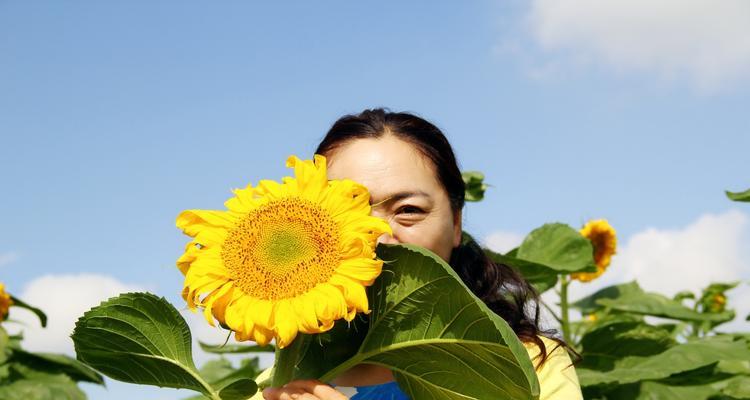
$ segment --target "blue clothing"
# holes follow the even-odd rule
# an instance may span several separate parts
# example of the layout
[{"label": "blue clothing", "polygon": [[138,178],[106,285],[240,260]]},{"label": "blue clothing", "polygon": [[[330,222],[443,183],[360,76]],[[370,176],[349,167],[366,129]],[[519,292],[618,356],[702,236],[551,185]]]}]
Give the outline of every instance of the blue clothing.
[{"label": "blue clothing", "polygon": [[402,392],[397,383],[395,381],[377,385],[357,387],[352,389],[357,393],[350,396],[350,400],[409,400],[406,394]]}]

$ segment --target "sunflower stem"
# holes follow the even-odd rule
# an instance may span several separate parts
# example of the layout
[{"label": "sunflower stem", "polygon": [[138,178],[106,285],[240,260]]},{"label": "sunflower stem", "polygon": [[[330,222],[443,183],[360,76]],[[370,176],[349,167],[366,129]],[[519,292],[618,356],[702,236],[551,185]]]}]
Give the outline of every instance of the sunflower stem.
[{"label": "sunflower stem", "polygon": [[271,386],[276,387],[281,387],[293,380],[295,376],[295,370],[299,362],[299,359],[307,342],[311,336],[303,334],[299,334],[288,347],[282,348],[276,347],[275,352],[274,371]]},{"label": "sunflower stem", "polygon": [[561,317],[560,315],[561,322],[561,326],[563,333],[563,338],[565,342],[572,345],[569,318],[568,291],[568,286],[570,282],[569,278],[564,275],[561,278],[560,297]]}]

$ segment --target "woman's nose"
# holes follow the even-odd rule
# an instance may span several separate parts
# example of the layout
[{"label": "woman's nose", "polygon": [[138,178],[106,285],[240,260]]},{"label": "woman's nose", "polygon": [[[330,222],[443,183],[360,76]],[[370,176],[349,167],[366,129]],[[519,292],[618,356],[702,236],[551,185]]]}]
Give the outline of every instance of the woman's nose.
[{"label": "woman's nose", "polygon": [[387,233],[384,233],[378,238],[377,243],[380,244],[380,243],[387,244],[396,244],[400,243],[398,239],[394,236],[391,235]]}]

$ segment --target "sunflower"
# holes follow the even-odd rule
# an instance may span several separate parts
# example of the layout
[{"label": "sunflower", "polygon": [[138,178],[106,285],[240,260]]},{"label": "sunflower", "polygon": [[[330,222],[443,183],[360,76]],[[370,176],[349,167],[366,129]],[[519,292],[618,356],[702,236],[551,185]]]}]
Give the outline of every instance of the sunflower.
[{"label": "sunflower", "polygon": [[382,260],[376,259],[375,248],[378,237],[392,231],[386,221],[370,215],[369,193],[364,186],[349,180],[327,180],[326,159],[316,154],[313,160],[301,160],[294,156],[288,158],[286,166],[294,169],[295,178],[287,177],[280,182],[261,180],[257,186],[234,190],[234,197],[225,202],[227,211],[201,210],[182,211],[175,224],[194,240],[188,244],[176,264],[185,277],[182,295],[191,309],[203,308],[205,318],[213,326],[215,320],[234,332],[237,340],[252,340],[263,346],[275,338],[278,348],[286,347],[299,333],[319,333],[329,330],[337,319],[351,321],[357,312],[370,312],[365,287],[371,285],[382,269]]},{"label": "sunflower", "polygon": [[611,262],[611,257],[615,254],[617,243],[616,232],[605,219],[589,221],[580,231],[582,235],[591,241],[593,248],[593,256],[597,271],[589,273],[575,273],[571,275],[572,279],[576,279],[582,282],[589,282],[599,277],[604,272]]},{"label": "sunflower", "polygon": [[0,283],[0,323],[4,320],[8,313],[10,306],[14,303],[11,299],[9,294],[5,291],[5,287],[3,283]]},{"label": "sunflower", "polygon": [[708,308],[712,312],[716,313],[721,312],[725,310],[727,300],[725,295],[722,293],[715,293],[711,298],[710,303]]}]

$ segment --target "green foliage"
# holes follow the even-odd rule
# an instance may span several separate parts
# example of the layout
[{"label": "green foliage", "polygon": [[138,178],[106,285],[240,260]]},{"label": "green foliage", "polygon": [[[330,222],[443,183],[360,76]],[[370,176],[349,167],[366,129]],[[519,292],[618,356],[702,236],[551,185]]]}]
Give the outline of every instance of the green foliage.
[{"label": "green foliage", "polygon": [[590,241],[582,236],[579,232],[567,225],[559,223],[551,223],[536,229],[527,236],[515,254],[517,258],[545,266],[559,273],[569,274],[575,272],[595,272],[596,268],[593,261],[593,249]]},{"label": "green foliage", "polygon": [[743,192],[735,192],[725,191],[726,194],[728,198],[734,201],[743,202],[750,202],[750,189],[747,190]]},{"label": "green foliage", "polygon": [[465,184],[465,200],[471,202],[477,202],[483,200],[485,192],[489,185],[484,184],[484,174],[478,171],[462,171],[462,177]]},{"label": "green foliage", "polygon": [[31,369],[18,366],[9,367],[11,381],[0,384],[0,398],[6,400],[82,400],[86,399],[85,394],[79,389],[74,380],[64,374],[49,374],[37,372]]},{"label": "green foliage", "polygon": [[[582,332],[575,343],[584,358],[576,369],[586,398],[607,399],[710,399],[719,398],[750,399],[750,361],[750,337],[746,334],[722,334],[713,330],[716,326],[733,318],[734,313],[725,307],[725,292],[735,287],[737,283],[712,283],[704,289],[699,297],[684,291],[671,300],[659,294],[645,292],[634,282],[605,288],[574,303],[573,306],[589,317],[578,324]],[[654,324],[643,317],[658,317],[677,321],[673,324]],[[713,303],[718,296],[724,297],[721,309],[715,307]],[[683,301],[692,299],[693,307],[689,307]]]},{"label": "green foliage", "polygon": [[221,380],[225,386],[213,386],[197,371],[192,358],[191,336],[187,323],[165,299],[146,293],[127,293],[104,302],[85,313],[78,321],[72,337],[74,342],[78,359],[114,379],[134,383],[195,390],[212,399],[236,398],[239,390],[246,390],[243,394],[248,397],[256,392],[257,388],[247,382],[236,384]]},{"label": "green foliage", "polygon": [[516,257],[517,249],[514,250],[504,255],[485,249],[485,253],[495,262],[507,265],[520,272],[528,282],[532,284],[539,293],[542,293],[556,285],[558,281],[558,271],[550,267],[544,265],[521,259]]},{"label": "green foliage", "polygon": [[30,311],[36,315],[40,321],[42,327],[46,327],[47,321],[47,317],[45,313],[41,310],[26,303],[14,296],[9,296],[13,302],[13,306],[16,307],[26,309]]},{"label": "green foliage", "polygon": [[[370,289],[372,311],[369,320],[369,328],[359,330],[363,335],[360,346],[348,360],[338,364],[320,376],[322,381],[327,381],[357,364],[372,363],[391,369],[401,388],[413,399],[496,398],[529,399],[538,398],[538,385],[535,372],[525,349],[506,322],[489,310],[485,304],[471,294],[452,269],[438,257],[424,249],[408,245],[381,246],[377,247],[379,256],[386,261],[383,272]],[[311,340],[303,345],[300,367],[291,374],[290,379],[310,377],[308,372],[316,367],[323,371],[329,367],[317,357],[322,349],[317,341]]]},{"label": "green foliage", "polygon": [[542,293],[554,287],[558,282],[560,277],[568,275],[574,272],[592,272],[596,270],[593,259],[593,251],[590,241],[583,237],[577,231],[565,224],[555,223],[545,225],[531,232],[524,240],[520,247],[512,250],[505,254],[500,254],[485,248],[486,253],[493,261],[507,265],[513,268],[523,275],[526,280],[534,286],[538,293]]},{"label": "green foliage", "polygon": [[[220,397],[225,400],[234,396],[245,396],[256,389],[251,389],[248,385],[255,385],[254,381],[247,382],[249,377],[255,377],[260,374],[259,361],[257,357],[243,359],[238,367],[234,367],[230,361],[222,357],[217,359],[208,361],[200,368],[199,373],[212,387],[223,388],[219,393]],[[198,395],[185,400],[198,400],[205,399],[204,395]],[[247,397],[238,397],[243,399]]]},{"label": "green foliage", "polygon": [[[42,353],[35,353],[27,351],[22,348],[23,334],[9,335],[3,326],[0,326],[0,399],[9,400],[82,400],[87,398],[78,386],[77,382],[88,382],[96,384],[103,384],[102,376],[85,365],[72,358],[62,354]],[[24,308],[31,311],[39,317],[42,326],[46,326],[46,316],[42,311],[12,296],[13,302],[12,307]]]},{"label": "green foliage", "polygon": [[[341,322],[330,332],[320,335],[301,335],[287,348],[278,350],[274,381],[304,378],[318,378],[327,381],[357,364],[372,363],[390,368],[401,386],[413,398],[452,399],[459,395],[477,399],[492,398],[536,399],[539,391],[535,372],[525,349],[506,322],[491,311],[465,287],[453,270],[438,257],[424,249],[407,245],[379,246],[378,255],[387,262],[369,293],[372,311],[368,319],[355,319],[350,326]],[[191,337],[187,325],[176,310],[163,299],[144,293],[130,293],[111,299],[87,312],[77,322],[73,337],[79,359],[110,377],[128,382],[191,389],[213,399],[241,399],[257,391],[256,383],[246,378],[257,375],[257,363],[243,364],[238,370],[222,360],[208,363],[199,371],[194,366],[190,350]],[[234,347],[229,350],[246,351],[245,347]],[[332,340],[337,345],[325,347]]]},{"label": "green foliage", "polygon": [[199,341],[198,343],[203,351],[216,354],[240,354],[249,353],[272,352],[276,351],[273,345],[260,346],[256,345],[211,345]]}]

